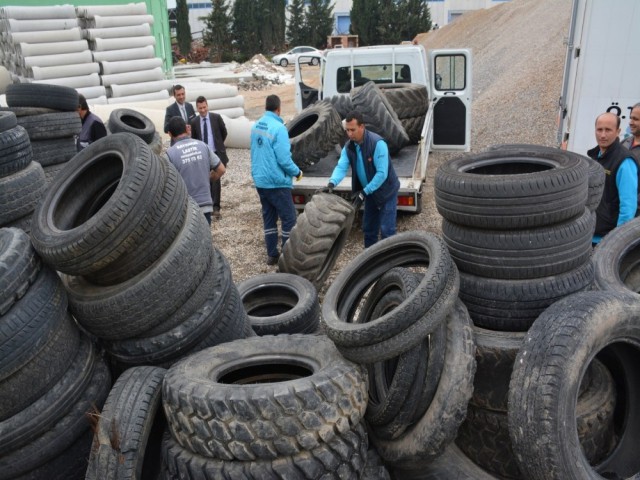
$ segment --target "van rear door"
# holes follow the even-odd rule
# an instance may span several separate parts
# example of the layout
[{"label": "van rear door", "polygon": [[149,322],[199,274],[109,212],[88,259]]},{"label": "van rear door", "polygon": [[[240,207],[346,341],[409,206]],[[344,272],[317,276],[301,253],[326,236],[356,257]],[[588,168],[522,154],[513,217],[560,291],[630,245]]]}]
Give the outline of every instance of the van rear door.
[{"label": "van rear door", "polygon": [[466,49],[440,49],[430,51],[430,92],[433,120],[433,132],[431,144],[431,150],[455,150],[470,151],[472,83],[471,73],[472,61],[471,52]]}]

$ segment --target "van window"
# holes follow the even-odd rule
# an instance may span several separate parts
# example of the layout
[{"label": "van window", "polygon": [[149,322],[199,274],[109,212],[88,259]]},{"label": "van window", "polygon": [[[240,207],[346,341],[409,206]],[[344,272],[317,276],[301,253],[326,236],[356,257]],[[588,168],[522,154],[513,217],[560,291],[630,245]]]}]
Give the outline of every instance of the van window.
[{"label": "van window", "polygon": [[[393,69],[391,64],[381,64],[379,65],[363,65],[354,67],[354,87],[362,86],[369,81],[373,81],[377,84],[393,83],[393,79],[399,83],[407,83],[411,82],[411,70],[408,64],[396,64]],[[340,93],[349,93],[351,89],[351,67],[341,67],[337,69],[336,78],[337,91]]]},{"label": "van window", "polygon": [[466,87],[466,57],[463,55],[439,55],[435,57],[435,88],[438,90],[464,90]]}]

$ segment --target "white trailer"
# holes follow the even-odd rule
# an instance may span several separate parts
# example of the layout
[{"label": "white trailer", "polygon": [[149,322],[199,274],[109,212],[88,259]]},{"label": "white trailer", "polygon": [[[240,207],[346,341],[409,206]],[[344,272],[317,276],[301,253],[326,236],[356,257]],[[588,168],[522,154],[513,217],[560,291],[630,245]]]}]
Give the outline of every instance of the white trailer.
[{"label": "white trailer", "polygon": [[606,111],[616,113],[621,119],[622,137],[627,130],[631,107],[640,100],[640,38],[636,37],[640,32],[640,0],[574,0],[568,42],[562,94],[560,98],[559,126],[558,139],[562,147],[584,155],[587,150],[595,146],[594,128],[596,116]]}]

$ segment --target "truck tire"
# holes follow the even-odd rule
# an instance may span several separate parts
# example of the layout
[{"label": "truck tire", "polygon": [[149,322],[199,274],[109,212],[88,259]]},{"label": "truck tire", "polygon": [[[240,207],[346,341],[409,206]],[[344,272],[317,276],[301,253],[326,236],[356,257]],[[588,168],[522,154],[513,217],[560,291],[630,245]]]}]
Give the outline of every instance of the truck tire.
[{"label": "truck tire", "polygon": [[368,443],[365,427],[359,423],[354,429],[347,432],[341,437],[334,437],[317,446],[298,453],[273,459],[266,459],[250,461],[230,461],[214,459],[191,451],[183,447],[166,433],[163,440],[163,459],[171,478],[198,478],[204,480],[234,480],[238,479],[257,480],[284,478],[298,479],[307,478],[340,479],[363,479],[362,474],[365,469]]},{"label": "truck tire", "polygon": [[355,210],[349,202],[336,195],[321,193],[314,195],[306,205],[304,211],[298,216],[296,224],[291,231],[289,239],[284,247],[278,263],[279,272],[298,275],[310,281],[317,289],[321,288],[336,262],[349,236],[355,215]]},{"label": "truck tire", "polygon": [[[360,347],[381,342],[401,333],[424,317],[429,310],[458,295],[458,274],[444,243],[438,236],[425,232],[403,232],[378,242],[360,254],[343,269],[326,292],[322,306],[322,316],[328,336],[340,347]],[[420,284],[398,308],[379,318],[363,323],[354,323],[356,308],[368,288],[383,275],[396,266],[424,266],[428,265]],[[444,317],[432,318],[426,327],[423,337],[432,332]],[[414,344],[421,342],[419,337]]]},{"label": "truck tire", "polygon": [[344,438],[360,423],[366,407],[366,374],[360,367],[343,359],[331,341],[323,336],[295,334],[250,338],[220,345],[192,355],[173,366],[167,373],[163,386],[163,402],[172,437],[183,447],[195,453],[219,460],[250,462],[294,455],[319,447],[335,438]]},{"label": "truck tire", "polygon": [[30,107],[49,108],[57,110],[73,112],[77,110],[79,104],[78,93],[74,88],[51,84],[15,83],[6,87],[6,102],[9,107]]},{"label": "truck tire", "polygon": [[18,122],[27,132],[31,141],[46,140],[71,137],[79,134],[82,128],[81,120],[76,111],[71,112],[61,112],[19,117]]},{"label": "truck tire", "polygon": [[640,221],[636,218],[617,228],[607,234],[594,250],[592,259],[595,268],[594,283],[596,289],[606,291],[612,290],[628,294],[637,299],[636,293],[640,293]]},{"label": "truck tire", "polygon": [[183,228],[169,248],[151,267],[126,281],[116,285],[103,287],[94,285],[81,277],[63,276],[69,297],[70,309],[79,323],[89,332],[98,337],[107,340],[120,340],[130,337],[141,336],[147,331],[167,320],[193,293],[201,281],[210,263],[212,246],[209,227],[198,206],[191,199],[188,216]]},{"label": "truck tire", "polygon": [[35,280],[41,267],[41,262],[34,250],[29,237],[24,231],[13,228],[1,228],[0,233],[0,316],[5,315],[15,302],[24,296],[30,286]]},{"label": "truck tire", "polygon": [[[640,459],[637,454],[637,446],[640,439],[640,414],[634,406],[640,399],[640,372],[637,368],[640,357],[640,327],[636,320],[640,312],[638,302],[630,303],[628,297],[613,291],[603,292],[591,291],[573,295],[553,304],[536,321],[527,334],[515,362],[509,389],[509,426],[510,436],[520,469],[527,478],[551,480],[573,478],[587,479],[614,478],[627,478],[640,472]],[[583,372],[595,355],[611,372],[616,385],[617,396],[614,426],[618,434],[618,442],[614,451],[592,468],[580,447],[575,423],[577,398]]]},{"label": "truck tire", "polygon": [[305,109],[286,124],[291,144],[291,153],[293,161],[301,168],[314,164],[326,156],[341,140],[344,135],[344,131],[339,114],[330,102],[324,100],[315,103]]},{"label": "truck tire", "polygon": [[378,84],[379,87],[400,120],[415,117],[420,117],[424,118],[428,109],[429,101],[427,87],[424,85],[412,83],[397,83],[393,84]]},{"label": "truck tire", "polygon": [[436,206],[441,215],[451,222],[470,227],[489,229],[523,229],[550,225],[571,219],[583,213],[587,198],[588,163],[580,157],[559,152],[539,152],[507,150],[496,150],[454,159],[440,165],[435,176],[435,194]]},{"label": "truck tire", "polygon": [[149,366],[133,367],[126,371],[118,378],[106,399],[98,420],[86,475],[86,480],[99,480],[109,478],[128,480],[140,478],[157,478],[161,462],[161,446],[162,434],[166,425],[166,421],[162,412],[161,401],[162,383],[166,370],[161,368]]},{"label": "truck tire", "polygon": [[359,89],[352,90],[351,97],[354,109],[360,112],[363,116],[364,122],[369,130],[382,136],[388,145],[391,154],[395,153],[409,143],[409,138],[393,108],[380,90],[373,81],[369,81]]},{"label": "truck tire", "polygon": [[320,309],[317,291],[311,282],[300,276],[286,273],[267,273],[250,278],[237,285],[241,300],[254,332],[259,336],[286,333],[312,333],[317,330],[319,323]]},{"label": "truck tire", "polygon": [[410,144],[415,144],[419,143],[422,137],[422,132],[426,118],[423,114],[422,116],[412,117],[405,118],[400,120],[403,127],[409,136]]},{"label": "truck tire", "polygon": [[21,126],[16,126],[0,133],[0,178],[8,176],[20,171],[27,167],[32,160],[32,150],[27,132]]},{"label": "truck tire", "polygon": [[71,275],[85,275],[101,270],[135,247],[146,235],[151,212],[157,209],[162,193],[163,180],[161,161],[151,153],[147,145],[135,136],[127,134],[113,134],[101,139],[79,152],[53,181],[34,213],[32,225],[32,239],[34,246],[43,259],[58,270]]},{"label": "truck tire", "polygon": [[152,121],[145,115],[134,110],[122,108],[111,111],[108,121],[108,128],[111,133],[117,133],[124,132],[133,134],[142,139],[145,143],[149,144],[153,141],[156,130]]},{"label": "truck tire", "polygon": [[543,311],[553,303],[564,297],[577,292],[589,289],[593,285],[594,269],[592,261],[587,261],[579,267],[561,274],[522,280],[504,280],[477,276],[460,272],[460,298],[466,305],[475,325],[492,330],[520,332],[526,331]]},{"label": "truck tire", "polygon": [[20,218],[32,213],[45,193],[46,185],[45,176],[41,166],[36,162],[31,161],[25,168],[10,175],[0,178],[0,205],[2,205],[0,212],[0,226],[5,225]]},{"label": "truck tire", "polygon": [[381,439],[372,434],[370,440],[386,464],[398,468],[414,468],[418,465],[425,465],[437,458],[453,440],[459,427],[466,415],[467,406],[473,390],[473,380],[476,368],[475,359],[475,347],[471,321],[463,304],[458,300],[447,318],[447,344],[445,356],[445,366],[442,372],[436,394],[424,415],[414,424],[409,427],[399,438],[392,440]]},{"label": "truck tire", "polygon": [[350,94],[337,94],[332,96],[327,99],[334,107],[340,116],[341,120],[346,118],[347,114],[354,110]]}]

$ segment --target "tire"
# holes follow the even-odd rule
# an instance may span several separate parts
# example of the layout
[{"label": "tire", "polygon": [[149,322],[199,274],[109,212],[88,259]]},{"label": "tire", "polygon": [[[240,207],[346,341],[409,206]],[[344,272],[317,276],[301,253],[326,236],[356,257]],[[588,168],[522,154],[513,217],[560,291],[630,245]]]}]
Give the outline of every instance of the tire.
[{"label": "tire", "polygon": [[0,205],[2,205],[0,212],[0,226],[5,225],[20,218],[32,213],[42,198],[46,188],[45,176],[41,166],[36,162],[30,162],[25,168],[10,175],[0,178]]},{"label": "tire", "polygon": [[[423,322],[429,310],[456,297],[458,292],[458,274],[444,244],[438,236],[424,232],[404,232],[378,242],[360,254],[339,274],[326,292],[322,306],[322,317],[328,336],[340,347],[360,347],[381,342],[406,331],[408,327],[417,323],[421,325],[422,336],[415,336],[413,347],[442,321],[443,317],[435,317]],[[369,287],[385,273],[396,266],[424,266],[428,265],[420,284],[399,307],[381,317],[363,324],[353,323],[358,304]]]},{"label": "tire", "polygon": [[279,63],[281,67],[286,68],[288,66],[288,62],[285,58],[281,59]]},{"label": "tire", "polygon": [[22,230],[11,228],[1,228],[0,233],[0,317],[6,314],[16,301],[23,297],[36,278],[41,267],[41,262],[32,246],[28,235]]},{"label": "tire", "polygon": [[134,110],[122,108],[111,111],[108,121],[108,128],[111,133],[117,133],[124,132],[133,134],[141,138],[145,143],[149,144],[153,141],[156,131],[155,126],[149,118],[142,114]]},{"label": "tire", "polygon": [[310,62],[311,65],[313,66],[317,66],[319,63],[319,59],[315,58],[312,58]]},{"label": "tire", "polygon": [[444,366],[436,394],[424,415],[398,438],[393,440],[382,440],[371,433],[370,440],[386,464],[398,468],[415,468],[419,465],[425,465],[437,458],[453,440],[459,427],[466,415],[467,406],[473,390],[473,380],[476,368],[475,359],[475,347],[471,321],[463,304],[458,301],[447,318],[447,343]]},{"label": "tire", "polygon": [[77,149],[74,137],[66,137],[64,138],[57,138],[46,140],[32,140],[31,144],[33,155],[33,160],[39,163],[44,167],[52,166],[67,162],[73,158],[77,153]]},{"label": "tire", "polygon": [[250,278],[237,285],[243,306],[247,314],[253,330],[258,336],[269,335],[303,333],[313,333],[318,329],[320,310],[317,291],[311,282],[297,275],[282,273],[267,273]]},{"label": "tire", "polygon": [[426,118],[423,114],[422,116],[411,117],[405,118],[400,120],[403,127],[407,133],[409,137],[410,144],[415,144],[419,143],[422,137],[422,132]]},{"label": "tire", "polygon": [[32,240],[35,248],[45,261],[60,271],[72,275],[85,275],[101,270],[127,252],[132,250],[145,238],[152,212],[157,208],[162,194],[163,174],[160,161],[139,138],[128,134],[113,134],[94,142],[75,156],[52,182],[34,214],[32,225]]},{"label": "tire", "polygon": [[332,96],[327,99],[334,107],[340,116],[341,119],[345,119],[348,114],[354,109],[350,94],[337,94]]},{"label": "tire", "polygon": [[153,139],[149,144],[150,147],[153,152],[157,155],[161,155],[163,152],[164,147],[162,138],[156,130],[153,137]]},{"label": "tire", "polygon": [[209,266],[212,248],[209,227],[200,210],[191,200],[188,217],[183,228],[167,251],[148,269],[126,281],[116,285],[105,287],[94,286],[82,277],[63,276],[69,297],[70,309],[79,323],[89,332],[98,337],[107,340],[120,340],[131,337],[143,336],[147,331],[167,320],[196,290]]},{"label": "tire", "polygon": [[143,366],[129,369],[120,376],[109,393],[99,417],[87,469],[86,480],[98,480],[108,478],[128,479],[143,478],[157,478],[161,461],[161,440],[166,424],[161,406],[161,387],[166,370],[157,367]]},{"label": "tire", "polygon": [[637,296],[633,293],[640,293],[640,220],[636,218],[610,232],[604,237],[594,250],[592,258],[595,270],[594,277],[594,285],[596,289],[604,291],[612,290],[633,295],[634,301]]},{"label": "tire", "polygon": [[594,274],[594,268],[591,261],[587,261],[577,268],[561,274],[522,280],[505,280],[482,277],[460,272],[460,299],[465,303],[474,322],[478,326],[492,330],[518,332],[526,331],[546,308],[560,299],[571,294],[592,288]]},{"label": "tire", "polygon": [[[48,189],[50,184],[51,184],[57,175],[65,166],[66,162],[62,163],[43,167],[43,172],[44,170],[46,184]],[[31,214],[29,217],[31,218]]]},{"label": "tire", "polygon": [[[332,342],[324,336],[295,334],[249,338],[216,346],[190,356],[169,369],[163,385],[163,401],[171,435],[183,448],[208,457],[223,460],[255,461],[259,459],[271,460],[284,456],[290,456],[319,447],[335,438],[345,437],[361,421],[366,405],[366,375],[360,367],[342,359]],[[258,379],[259,385],[249,384]],[[188,415],[183,412],[195,412]]]},{"label": "tire", "polygon": [[76,111],[72,112],[59,112],[28,116],[21,116],[18,120],[19,125],[26,129],[31,141],[56,139],[72,137],[79,134],[82,128],[82,122]]},{"label": "tire", "polygon": [[32,160],[32,150],[28,135],[25,129],[19,126],[0,132],[0,178],[14,174],[27,167]]},{"label": "tire", "polygon": [[278,263],[279,272],[298,275],[310,281],[318,289],[322,288],[338,258],[347,240],[352,227],[355,211],[350,203],[336,195],[320,193],[313,196],[297,219],[296,224],[291,231],[289,239],[284,247]]},{"label": "tire", "polygon": [[360,112],[363,116],[364,122],[368,129],[382,136],[385,140],[389,148],[390,153],[393,154],[409,143],[409,138],[401,123],[397,115],[383,94],[374,82],[370,81],[360,88],[352,90],[351,97],[354,109]]},{"label": "tire", "polygon": [[424,118],[428,109],[429,101],[427,88],[425,85],[410,83],[396,83],[394,84],[379,84],[378,86],[386,98],[400,120],[415,117],[420,117]]},{"label": "tire", "polygon": [[0,111],[0,133],[9,130],[13,128],[17,125],[17,119],[15,113],[8,111]]},{"label": "tire", "polygon": [[77,110],[79,103],[78,94],[76,90],[72,88],[63,86],[48,84],[31,84],[25,83],[19,84],[15,83],[6,87],[6,102],[9,107],[28,107],[49,108],[57,110],[73,112]]},{"label": "tire", "polygon": [[[640,414],[634,406],[640,399],[640,372],[637,367],[640,356],[640,326],[636,320],[640,312],[638,302],[630,303],[628,297],[614,291],[602,292],[592,291],[573,295],[551,305],[536,321],[529,331],[516,359],[509,389],[509,429],[514,451],[523,474],[532,480],[624,478],[637,474],[640,470],[640,459],[637,454],[637,446],[640,439]],[[592,468],[579,446],[578,435],[575,422],[578,391],[584,371],[595,355],[610,371],[616,384],[617,396],[614,426],[619,436],[615,450]]]},{"label": "tire", "polygon": [[344,136],[344,131],[339,114],[328,100],[315,103],[305,109],[286,124],[289,135],[291,147],[291,155],[294,162],[301,168],[315,164],[331,152]]},{"label": "tire", "polygon": [[36,107],[0,107],[0,111],[9,111],[14,113],[16,117],[29,116],[34,115],[38,115],[48,113],[54,113],[59,112],[59,110],[50,108]]},{"label": "tire", "polygon": [[588,164],[581,157],[561,152],[539,152],[508,150],[496,150],[454,159],[441,165],[435,174],[435,197],[437,210],[445,219],[463,226],[488,229],[523,229],[550,225],[568,220],[583,213],[588,194]]},{"label": "tire", "polygon": [[281,478],[301,479],[305,478],[346,479],[367,478],[361,476],[365,468],[368,442],[365,427],[357,424],[354,429],[345,433],[344,437],[334,437],[317,446],[293,455],[280,457],[272,460],[257,460],[249,462],[216,460],[190,451],[184,448],[169,435],[165,435],[163,441],[163,459],[169,473],[169,478],[198,478],[204,480],[234,480],[238,479],[257,480]]}]

